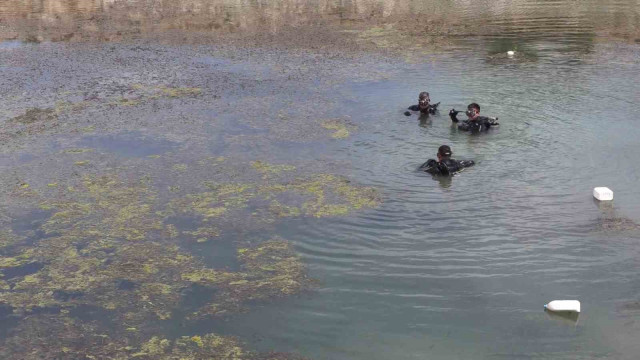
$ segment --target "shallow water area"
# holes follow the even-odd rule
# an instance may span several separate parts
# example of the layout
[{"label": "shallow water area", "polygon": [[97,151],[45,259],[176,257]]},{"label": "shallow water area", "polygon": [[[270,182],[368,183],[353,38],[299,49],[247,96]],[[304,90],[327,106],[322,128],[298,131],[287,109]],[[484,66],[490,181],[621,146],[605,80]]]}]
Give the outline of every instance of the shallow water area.
[{"label": "shallow water area", "polygon": [[[270,350],[317,359],[634,359],[640,351],[637,341],[640,203],[636,117],[640,68],[637,25],[638,1],[421,2],[387,1],[250,4],[230,2],[162,2],[119,1],[49,2],[37,6],[0,5],[4,25],[24,15],[27,21],[1,28],[3,38],[18,39],[0,43],[5,96],[0,101],[2,118],[0,272],[0,356],[36,358],[213,358],[231,352],[241,359],[275,359]],[[476,165],[451,178],[435,178],[415,170],[446,142],[457,159],[475,159]],[[451,125],[448,109],[463,109],[471,101],[481,104],[481,115],[499,117],[500,127],[472,136]],[[402,115],[420,91],[428,91],[441,108],[435,116]],[[583,313],[576,319],[545,313],[543,305],[555,299],[578,299]],[[605,204],[592,200],[591,191],[596,185],[612,188],[615,201]]]},{"label": "shallow water area", "polygon": [[145,137],[138,133],[129,133],[110,135],[103,135],[99,136],[93,135],[83,137],[77,142],[78,148],[94,148],[100,150],[114,153],[126,157],[143,157],[155,155],[160,155],[176,147],[177,144],[168,140]]}]

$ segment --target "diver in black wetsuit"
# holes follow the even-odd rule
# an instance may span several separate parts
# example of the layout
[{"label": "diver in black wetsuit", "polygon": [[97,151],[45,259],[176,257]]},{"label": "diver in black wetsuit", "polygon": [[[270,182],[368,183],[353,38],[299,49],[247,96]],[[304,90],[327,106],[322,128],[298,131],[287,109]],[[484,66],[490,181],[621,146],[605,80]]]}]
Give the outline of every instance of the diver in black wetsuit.
[{"label": "diver in black wetsuit", "polygon": [[437,155],[438,161],[430,159],[419,167],[418,170],[427,172],[433,175],[450,175],[467,167],[473,166],[475,161],[467,160],[459,161],[451,158],[452,153],[450,147],[446,145],[443,145],[439,147]]},{"label": "diver in black wetsuit", "polygon": [[459,124],[459,119],[457,119],[457,115],[460,111],[453,109],[449,112],[449,116],[454,123],[458,123],[458,129],[463,131],[478,132],[487,131],[490,127],[500,125],[497,122],[498,118],[492,118],[479,115],[480,111],[480,106],[476,103],[469,104],[465,113],[469,119],[463,121]]},{"label": "diver in black wetsuit", "polygon": [[[419,95],[419,101],[417,105],[408,106],[408,110],[415,111],[420,111],[421,114],[425,114],[427,115],[432,114],[432,115],[436,113],[439,103],[434,104],[430,104],[430,97],[428,92],[421,92]],[[404,113],[407,117],[411,115],[411,112],[407,111]]]}]

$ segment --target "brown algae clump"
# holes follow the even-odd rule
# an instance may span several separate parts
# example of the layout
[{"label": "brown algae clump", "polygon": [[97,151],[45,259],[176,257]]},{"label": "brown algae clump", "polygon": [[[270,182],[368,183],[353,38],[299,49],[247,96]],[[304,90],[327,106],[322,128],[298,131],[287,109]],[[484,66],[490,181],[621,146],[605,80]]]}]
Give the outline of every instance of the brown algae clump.
[{"label": "brown algae clump", "polygon": [[57,119],[57,113],[55,109],[51,108],[42,109],[40,108],[31,108],[26,110],[25,114],[12,118],[11,121],[12,121],[24,124],[31,124],[36,122],[45,121],[52,121]]}]

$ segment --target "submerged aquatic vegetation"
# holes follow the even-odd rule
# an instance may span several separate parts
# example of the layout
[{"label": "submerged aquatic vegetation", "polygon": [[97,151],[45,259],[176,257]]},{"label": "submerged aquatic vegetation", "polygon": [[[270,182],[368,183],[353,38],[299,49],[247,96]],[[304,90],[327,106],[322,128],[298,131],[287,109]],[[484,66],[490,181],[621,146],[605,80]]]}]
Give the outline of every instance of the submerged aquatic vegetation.
[{"label": "submerged aquatic vegetation", "polygon": [[203,269],[196,272],[184,275],[184,279],[206,286],[213,286],[222,293],[212,302],[199,310],[193,315],[197,317],[207,315],[217,315],[232,311],[237,311],[241,309],[243,303],[247,301],[264,300],[292,295],[302,291],[310,286],[310,282],[306,275],[306,271],[300,257],[296,255],[290,243],[281,239],[273,239],[256,246],[238,249],[238,259],[241,263],[242,271],[238,272],[227,272],[208,269]]},{"label": "submerged aquatic vegetation", "polygon": [[195,237],[197,242],[201,243],[210,240],[211,238],[218,237],[220,233],[219,229],[213,226],[207,227],[200,227],[195,231],[183,231],[183,234],[188,235]]},{"label": "submerged aquatic vegetation", "polygon": [[94,151],[94,149],[88,148],[72,148],[62,151],[62,153],[73,154],[80,154]]},{"label": "submerged aquatic vegetation", "polygon": [[612,216],[610,217],[604,217],[597,223],[600,230],[605,231],[611,232],[628,231],[632,231],[640,229],[640,224],[638,224],[629,218],[616,216]]},{"label": "submerged aquatic vegetation", "polygon": [[164,95],[169,97],[173,97],[196,96],[202,94],[202,89],[198,88],[178,87],[171,87],[161,86],[156,88]]},{"label": "submerged aquatic vegetation", "polygon": [[145,100],[154,99],[165,97],[171,98],[188,97],[198,96],[202,94],[202,88],[186,87],[173,87],[162,85],[156,86],[152,85],[134,84],[130,87],[136,95],[137,93],[136,101],[141,102]]},{"label": "submerged aquatic vegetation", "polygon": [[[76,101],[58,101],[50,107],[41,108],[37,107],[27,109],[24,114],[16,116],[10,119],[10,122],[26,125],[29,129],[29,133],[36,132],[41,132],[48,128],[54,127],[59,125],[58,118],[60,115],[67,114],[89,108],[102,106],[117,107],[121,107],[136,106],[155,99],[174,99],[186,97],[193,97],[201,95],[203,89],[190,87],[174,87],[162,85],[158,86],[147,86],[139,84],[130,85],[130,92],[125,96],[109,96],[100,98],[96,96],[88,100]],[[94,125],[79,129],[81,132],[93,132],[95,129]]]},{"label": "submerged aquatic vegetation", "polygon": [[174,200],[169,205],[169,209],[174,213],[179,214],[192,213],[203,217],[205,221],[222,216],[230,210],[245,207],[248,200],[256,195],[251,191],[252,186],[248,184],[209,184],[210,191],[197,194],[190,194],[183,198]]},{"label": "submerged aquatic vegetation", "polygon": [[268,177],[271,175],[276,175],[284,171],[292,171],[296,169],[295,166],[287,165],[277,165],[269,164],[265,162],[261,161],[255,161],[251,163],[251,164],[254,169],[259,172],[262,173],[264,178]]},{"label": "submerged aquatic vegetation", "polygon": [[337,176],[326,174],[319,174],[306,178],[300,178],[287,184],[268,185],[260,188],[260,193],[269,198],[288,193],[293,193],[301,195],[307,199],[295,210],[293,206],[284,205],[279,202],[272,203],[271,209],[283,216],[288,216],[299,213],[310,216],[321,217],[345,215],[352,211],[367,207],[376,207],[380,201],[379,193],[373,188],[354,186],[347,180]]},{"label": "submerged aquatic vegetation", "polygon": [[[160,319],[167,319],[180,302],[183,290],[194,283],[223,290],[214,300],[222,311],[237,311],[245,301],[282,296],[294,293],[304,286],[303,267],[285,241],[271,242],[238,254],[238,260],[245,265],[241,272],[218,271],[208,268],[197,258],[183,251],[171,242],[180,237],[174,225],[165,225],[163,211],[154,211],[160,208],[155,193],[143,182],[126,183],[114,176],[88,176],[69,194],[75,197],[73,201],[44,203],[52,214],[41,228],[48,235],[33,246],[18,250],[16,254],[0,258],[0,268],[12,268],[36,262],[43,266],[34,273],[9,279],[11,290],[0,292],[0,303],[10,306],[19,311],[31,311],[37,308],[60,307],[72,307],[82,304],[98,306],[116,312],[131,324],[151,316]],[[203,215],[203,221],[223,215],[227,207],[241,207],[253,193],[250,186],[243,184],[221,184],[210,187],[216,192],[209,192],[202,198],[186,197],[188,209]],[[183,232],[202,242],[218,235],[217,227],[209,225]],[[152,241],[166,233],[164,242]],[[212,202],[220,202],[221,206],[210,206]],[[121,288],[123,282],[130,285]]]},{"label": "submerged aquatic vegetation", "polygon": [[[366,208],[376,207],[380,202],[380,197],[377,191],[373,188],[352,185],[348,180],[338,176],[327,174],[315,174],[297,178],[292,181],[277,181],[277,175],[285,171],[293,171],[295,167],[284,165],[272,165],[257,161],[252,163],[253,168],[263,175],[262,182],[246,183],[204,183],[210,191],[191,194],[179,199],[174,200],[169,204],[169,208],[173,214],[188,214],[200,216],[206,220],[235,214],[238,210],[246,208],[249,202],[258,204],[265,203],[264,207],[272,214],[279,217],[308,216],[323,217],[345,215],[355,210]],[[253,214],[259,217],[262,212],[257,211]],[[269,222],[270,218],[261,220]]]},{"label": "submerged aquatic vegetation", "polygon": [[24,240],[23,237],[16,235],[13,230],[9,229],[3,229],[0,233],[0,249],[4,249],[3,248],[17,243],[20,241]]},{"label": "submerged aquatic vegetation", "polygon": [[[37,229],[44,235],[30,243],[10,232],[0,235],[0,248],[9,249],[0,256],[0,306],[10,307],[16,315],[26,315],[0,350],[0,355],[8,353],[17,358],[26,353],[45,359],[105,358],[122,359],[136,358],[165,359],[253,359],[288,358],[248,352],[231,339],[212,334],[167,340],[153,332],[162,327],[160,322],[177,316],[180,322],[243,311],[250,302],[267,301],[300,293],[311,286],[304,264],[287,241],[277,238],[255,243],[234,242],[241,247],[236,250],[237,271],[213,268],[198,255],[180,247],[190,239],[201,243],[218,237],[225,222],[237,215],[272,221],[273,216],[329,216],[345,214],[357,209],[376,206],[380,199],[374,189],[351,185],[345,178],[326,174],[310,175],[290,180],[294,166],[253,162],[251,168],[256,171],[257,181],[235,182],[203,182],[201,191],[183,195],[182,191],[159,194],[149,178],[124,178],[114,175],[89,175],[67,182],[52,182],[47,186],[55,198],[40,202],[49,215]],[[52,333],[76,334],[87,332],[81,341],[65,339],[59,342],[44,338],[28,341],[37,329],[35,322],[28,322],[44,312],[53,312]],[[107,332],[97,332],[94,325],[67,316],[86,307],[99,310],[112,323]],[[184,302],[195,288],[206,289],[209,297],[195,306]],[[186,228],[172,223],[171,216],[184,216],[195,221]],[[224,159],[211,158],[206,163],[221,164]],[[17,190],[32,191],[23,181]],[[289,180],[279,179],[284,172]],[[178,171],[174,176],[187,176]]]},{"label": "submerged aquatic vegetation", "polygon": [[125,360],[129,359],[156,360],[291,360],[303,358],[292,354],[280,353],[259,353],[248,350],[240,340],[234,337],[210,334],[183,336],[173,339],[158,335],[142,337],[133,332],[114,332],[90,322],[84,322],[62,314],[52,315],[43,314],[29,317],[18,326],[0,348],[0,357],[4,359],[51,359],[64,360],[87,359],[102,359]]},{"label": "submerged aquatic vegetation", "polygon": [[322,122],[322,126],[326,129],[335,131],[332,135],[333,139],[344,139],[350,136],[350,129],[352,129],[355,127],[353,125],[349,125],[344,121],[337,119],[333,119]]},{"label": "submerged aquatic vegetation", "polygon": [[24,124],[31,124],[36,122],[45,121],[52,121],[57,119],[57,113],[55,109],[51,108],[47,108],[43,109],[39,108],[31,108],[26,110],[25,114],[12,118],[10,121],[16,122]]}]

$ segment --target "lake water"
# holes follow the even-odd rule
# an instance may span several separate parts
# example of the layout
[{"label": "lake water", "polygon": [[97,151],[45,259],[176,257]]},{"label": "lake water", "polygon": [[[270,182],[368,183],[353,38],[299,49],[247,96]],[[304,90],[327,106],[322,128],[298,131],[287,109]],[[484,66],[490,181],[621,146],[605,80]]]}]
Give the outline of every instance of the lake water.
[{"label": "lake water", "polygon": [[[635,359],[640,353],[640,280],[640,189],[640,127],[636,126],[640,93],[640,48],[634,42],[640,21],[640,1],[556,1],[476,1],[284,2],[280,3],[191,1],[179,11],[171,5],[173,19],[184,20],[190,6],[196,20],[227,12],[239,32],[255,30],[251,22],[263,15],[275,34],[287,21],[310,25],[313,14],[342,30],[367,24],[392,25],[417,42],[421,35],[410,31],[422,23],[414,15],[436,13],[447,17],[452,30],[461,34],[436,51],[412,53],[400,58],[366,59],[369,72],[384,74],[368,81],[340,75],[333,85],[272,96],[283,104],[316,95],[333,106],[316,110],[318,115],[345,117],[358,128],[346,139],[293,145],[280,138],[276,145],[224,146],[219,135],[206,145],[213,155],[251,157],[262,153],[270,160],[307,162],[330,159],[352,181],[379,189],[383,201],[379,207],[332,218],[301,217],[277,223],[269,232],[290,240],[319,284],[315,291],[258,306],[221,322],[209,321],[177,325],[166,333],[178,334],[208,331],[240,337],[256,350],[293,352],[315,359]],[[48,27],[89,26],[89,15],[123,22],[125,5],[141,11],[140,23],[147,21],[148,1],[44,1],[42,7],[0,5],[0,17],[12,19],[19,10],[37,23],[47,18]],[[439,179],[415,170],[444,144],[451,145],[455,159],[475,159],[476,165],[451,178]],[[450,108],[464,109],[469,102],[480,103],[482,115],[499,117],[501,126],[475,136],[457,130],[446,115]],[[205,62],[226,72],[260,78],[270,76],[253,57],[246,59],[210,59]],[[421,91],[429,91],[433,102],[441,102],[440,113],[426,119],[402,114]],[[583,312],[576,321],[543,312],[543,304],[556,299],[580,299]],[[222,134],[260,136],[262,130],[240,125],[218,108]],[[595,186],[607,186],[615,192],[613,204],[598,204],[590,195]],[[260,96],[234,91],[228,102],[237,105]],[[21,51],[22,46],[10,41],[1,51]],[[14,31],[17,39],[35,29],[31,26]],[[165,151],[175,145],[164,140],[157,143]],[[158,12],[171,4],[157,1]],[[47,42],[47,32],[32,34]],[[85,147],[98,140],[79,140]],[[110,137],[84,137],[109,142]],[[71,14],[78,21],[62,21]],[[81,51],[82,43],[74,45],[74,51]]]}]

